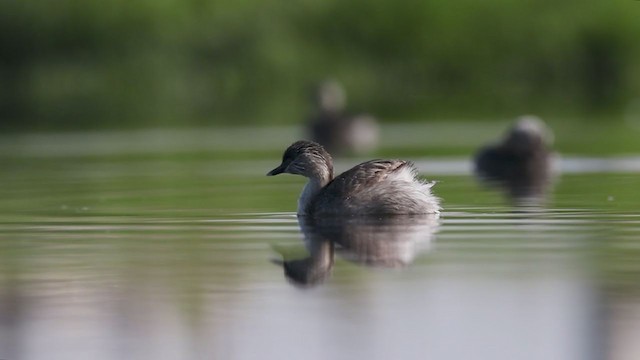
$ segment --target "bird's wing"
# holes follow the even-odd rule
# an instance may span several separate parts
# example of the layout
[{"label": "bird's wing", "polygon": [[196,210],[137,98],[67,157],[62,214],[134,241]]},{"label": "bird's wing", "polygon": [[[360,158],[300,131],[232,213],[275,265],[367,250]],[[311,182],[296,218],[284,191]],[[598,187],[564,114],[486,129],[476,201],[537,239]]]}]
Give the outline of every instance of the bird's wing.
[{"label": "bird's wing", "polygon": [[378,159],[365,162],[355,166],[341,174],[326,186],[323,192],[337,196],[348,196],[356,194],[364,189],[368,189],[385,180],[392,174],[396,173],[407,167],[414,173],[413,164],[407,161],[401,160],[380,160]]}]

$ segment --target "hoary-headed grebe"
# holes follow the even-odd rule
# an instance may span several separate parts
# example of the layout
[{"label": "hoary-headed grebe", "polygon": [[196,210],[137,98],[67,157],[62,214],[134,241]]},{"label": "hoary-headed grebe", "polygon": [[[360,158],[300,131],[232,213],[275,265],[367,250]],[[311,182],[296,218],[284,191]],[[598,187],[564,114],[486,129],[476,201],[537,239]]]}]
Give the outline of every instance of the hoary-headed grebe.
[{"label": "hoary-headed grebe", "polygon": [[440,211],[439,199],[430,192],[434,182],[425,182],[417,178],[417,170],[411,162],[400,160],[373,160],[362,163],[334,178],[332,157],[320,144],[310,141],[302,140],[294,143],[285,151],[281,164],[266,175],[271,176],[284,173],[302,175],[309,179],[298,201],[298,215],[320,216],[325,215],[355,215],[434,214]]}]

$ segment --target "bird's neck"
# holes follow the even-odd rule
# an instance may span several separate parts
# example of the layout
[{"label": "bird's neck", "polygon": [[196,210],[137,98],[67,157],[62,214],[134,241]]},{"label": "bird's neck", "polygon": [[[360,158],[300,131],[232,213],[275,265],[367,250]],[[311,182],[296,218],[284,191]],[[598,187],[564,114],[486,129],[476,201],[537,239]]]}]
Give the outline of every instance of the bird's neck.
[{"label": "bird's neck", "polygon": [[308,214],[309,206],[312,200],[318,193],[326,184],[324,184],[316,179],[311,178],[305,186],[298,200],[298,208],[297,215],[304,215]]},{"label": "bird's neck", "polygon": [[333,178],[333,173],[331,167],[326,167],[321,169],[312,176],[310,177],[301,194],[298,201],[298,208],[297,215],[304,215],[308,214],[309,206],[313,199]]}]

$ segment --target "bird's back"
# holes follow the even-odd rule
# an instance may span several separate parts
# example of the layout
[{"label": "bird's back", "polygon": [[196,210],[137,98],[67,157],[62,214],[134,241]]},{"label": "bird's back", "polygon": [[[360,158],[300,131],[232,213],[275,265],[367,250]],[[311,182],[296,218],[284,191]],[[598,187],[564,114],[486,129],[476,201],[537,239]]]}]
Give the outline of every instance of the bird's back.
[{"label": "bird's back", "polygon": [[417,171],[412,163],[401,160],[373,160],[359,164],[337,177],[320,191],[312,201],[310,212],[314,215],[322,214],[333,215],[401,214],[437,213],[440,209],[438,199],[432,195],[430,189],[434,183],[426,183],[416,178]]}]

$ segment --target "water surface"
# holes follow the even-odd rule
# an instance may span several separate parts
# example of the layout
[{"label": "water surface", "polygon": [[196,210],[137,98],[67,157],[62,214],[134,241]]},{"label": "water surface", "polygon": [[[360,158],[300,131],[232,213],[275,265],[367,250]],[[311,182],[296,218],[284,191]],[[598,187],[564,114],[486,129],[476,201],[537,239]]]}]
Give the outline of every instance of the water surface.
[{"label": "water surface", "polygon": [[[33,144],[3,144],[0,185],[0,359],[391,359],[452,359],[475,358],[508,359],[634,359],[640,357],[640,230],[637,157],[599,158],[563,157],[548,197],[535,207],[515,207],[499,190],[482,187],[470,176],[466,158],[414,157],[424,175],[439,182],[434,191],[443,198],[445,210],[439,219],[407,219],[305,226],[293,213],[304,180],[291,176],[268,178],[263,175],[280,162],[278,156],[228,159],[222,154],[207,156],[182,155],[176,150],[160,156],[151,151],[117,153],[111,146],[92,153],[70,153],[66,137]],[[284,271],[294,261],[299,279]],[[344,169],[357,160],[342,159],[338,167]]]}]

